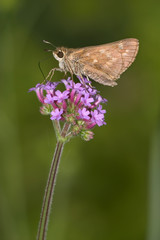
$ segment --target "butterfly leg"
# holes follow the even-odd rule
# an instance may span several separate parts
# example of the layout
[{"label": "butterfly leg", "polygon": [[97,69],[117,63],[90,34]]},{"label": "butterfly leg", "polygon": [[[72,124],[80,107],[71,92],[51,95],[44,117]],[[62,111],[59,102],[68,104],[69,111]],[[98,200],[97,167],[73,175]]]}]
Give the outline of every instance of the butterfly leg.
[{"label": "butterfly leg", "polygon": [[91,84],[88,76],[86,75],[84,75],[87,79],[86,83],[83,76],[83,74],[81,72],[80,67],[81,66],[77,65],[77,74],[78,72],[77,76],[79,76],[81,80],[81,82],[85,87],[87,90],[86,86],[87,80],[88,82],[88,83],[91,88],[93,88]]},{"label": "butterfly leg", "polygon": [[52,68],[44,81],[47,81],[49,79],[50,82],[53,76],[55,71],[59,71],[62,72],[63,70],[59,68],[53,68],[53,70]]},{"label": "butterfly leg", "polygon": [[88,81],[89,86],[93,89],[94,88],[91,83],[88,76],[86,76],[86,77]]},{"label": "butterfly leg", "polygon": [[71,72],[71,76],[72,84],[72,88],[74,88],[74,81],[73,76],[73,72]]},{"label": "butterfly leg", "polygon": [[[92,86],[88,76],[84,76],[87,78],[88,84],[90,87],[91,88],[93,89],[95,87]],[[86,85],[87,81],[85,84],[84,78],[81,76],[82,81],[85,87],[86,87]]]},{"label": "butterfly leg", "polygon": [[68,72],[64,71],[64,79],[66,77],[67,73]]},{"label": "butterfly leg", "polygon": [[78,76],[79,76],[81,80],[79,81],[82,83],[85,88],[86,86],[83,76],[81,75],[83,74],[78,74]]}]

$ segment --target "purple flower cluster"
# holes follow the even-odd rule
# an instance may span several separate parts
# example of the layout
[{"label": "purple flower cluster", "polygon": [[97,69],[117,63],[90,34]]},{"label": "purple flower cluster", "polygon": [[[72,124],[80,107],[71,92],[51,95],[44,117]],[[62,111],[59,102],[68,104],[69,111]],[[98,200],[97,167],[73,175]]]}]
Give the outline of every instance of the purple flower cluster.
[{"label": "purple flower cluster", "polygon": [[[82,82],[78,83],[73,82],[69,77],[67,80],[62,80],[58,82],[48,82],[45,84],[37,84],[35,88],[32,88],[28,91],[35,91],[39,100],[42,104],[42,107],[40,109],[42,114],[49,114],[51,120],[66,121],[71,123],[73,135],[81,135],[85,140],[89,140],[93,137],[93,133],[88,130],[93,128],[96,125],[101,126],[104,124],[106,124],[104,120],[104,115],[106,112],[106,110],[102,109],[102,104],[107,102],[107,100],[101,97],[95,88],[90,88],[89,83],[85,78],[85,86]],[[63,90],[56,89],[58,87]]]}]

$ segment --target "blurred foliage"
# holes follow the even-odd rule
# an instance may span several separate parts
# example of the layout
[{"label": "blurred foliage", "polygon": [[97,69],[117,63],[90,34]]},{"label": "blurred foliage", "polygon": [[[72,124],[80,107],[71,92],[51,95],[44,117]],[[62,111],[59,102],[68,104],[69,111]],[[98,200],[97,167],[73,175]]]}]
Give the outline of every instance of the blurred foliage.
[{"label": "blurred foliage", "polygon": [[[159,204],[152,197],[157,198],[160,187],[160,180],[157,176],[160,159],[159,147],[154,151],[154,145],[159,146],[160,137],[156,138],[160,123],[158,117],[160,113],[160,69],[159,65],[160,39],[160,12],[160,1],[128,0],[117,1],[95,0],[83,0],[79,1],[69,0],[50,1],[34,0],[0,0],[0,7],[0,114],[0,150],[1,154],[0,169],[0,235],[2,240],[24,240],[35,239],[46,181],[56,141],[51,122],[48,118],[40,115],[39,110],[40,104],[33,93],[27,93],[28,89],[43,80],[37,64],[41,60],[41,66],[45,74],[58,63],[50,55],[42,50],[47,47],[42,43],[43,38],[58,46],[77,47],[100,44],[118,40],[129,37],[134,37],[140,39],[140,51],[134,64],[121,77],[118,81],[118,86],[114,88],[106,87],[93,83],[108,100],[107,111],[107,126],[95,129],[95,138],[89,142],[84,142],[80,139],[75,138],[65,146],[58,177],[48,234],[48,239],[69,240],[107,239],[112,240],[160,240],[159,227],[157,221],[160,217]],[[55,81],[64,75],[56,73]]]}]

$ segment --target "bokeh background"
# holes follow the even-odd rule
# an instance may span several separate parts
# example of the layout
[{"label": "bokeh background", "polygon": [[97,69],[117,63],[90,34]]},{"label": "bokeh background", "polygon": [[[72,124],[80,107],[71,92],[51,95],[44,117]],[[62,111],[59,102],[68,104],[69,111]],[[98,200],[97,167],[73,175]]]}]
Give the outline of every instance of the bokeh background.
[{"label": "bokeh background", "polygon": [[[140,43],[140,50],[135,62],[121,77],[118,81],[118,85],[114,88],[102,86],[94,82],[93,84],[108,101],[106,119],[107,125],[100,128],[95,128],[95,138],[89,142],[84,142],[78,137],[66,144],[59,170],[47,239],[68,240],[95,240],[99,239],[120,240],[160,240],[160,234],[160,95],[160,1],[139,0],[124,0],[120,1],[112,0],[83,0],[79,1],[71,0],[45,0],[0,0],[0,7],[0,240],[28,240],[35,239],[38,225],[44,190],[52,157],[56,142],[52,124],[48,117],[40,115],[39,110],[40,105],[34,93],[28,93],[28,89],[43,81],[43,78],[37,64],[40,60],[42,69],[45,75],[53,67],[58,66],[57,62],[51,57],[51,53],[47,53],[43,51],[47,46],[41,41],[45,39],[52,42],[57,46],[80,47],[105,43],[114,41],[129,37],[139,38]],[[55,75],[55,81],[64,76],[61,72]]]}]

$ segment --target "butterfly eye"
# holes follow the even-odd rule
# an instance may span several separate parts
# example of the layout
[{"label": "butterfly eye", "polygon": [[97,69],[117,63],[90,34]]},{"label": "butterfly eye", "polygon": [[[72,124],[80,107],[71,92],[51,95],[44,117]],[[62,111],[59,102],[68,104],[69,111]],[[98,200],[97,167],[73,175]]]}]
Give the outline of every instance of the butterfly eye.
[{"label": "butterfly eye", "polygon": [[64,55],[62,51],[59,51],[57,54],[57,55],[59,58],[63,58]]}]

